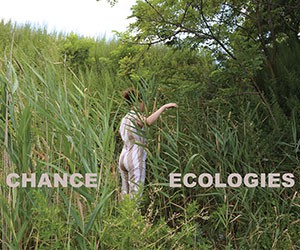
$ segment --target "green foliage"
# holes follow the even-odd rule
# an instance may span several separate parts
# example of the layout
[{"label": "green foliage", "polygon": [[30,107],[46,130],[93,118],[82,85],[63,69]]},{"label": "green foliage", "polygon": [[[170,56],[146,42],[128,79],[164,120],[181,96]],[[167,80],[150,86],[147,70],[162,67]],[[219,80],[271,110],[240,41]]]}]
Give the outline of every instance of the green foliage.
[{"label": "green foliage", "polygon": [[298,86],[300,77],[300,70],[297,62],[298,62],[300,48],[300,44],[298,40],[294,40],[289,43],[283,43],[278,46],[278,51],[272,63],[273,65],[273,78],[270,80],[268,72],[269,70],[266,66],[260,71],[257,77],[262,83],[265,92],[272,96],[273,102],[278,103],[279,109],[278,111],[280,116],[282,114],[290,117],[293,110],[299,110],[299,97],[300,95]]},{"label": "green foliage", "polygon": [[115,215],[110,215],[104,222],[104,229],[101,238],[101,247],[111,249],[197,249],[205,246],[205,244],[199,242],[196,236],[197,232],[196,227],[197,210],[197,206],[195,203],[191,203],[185,211],[185,217],[181,218],[180,224],[177,228],[173,228],[167,225],[164,220],[161,219],[154,223],[151,220],[151,215],[153,212],[150,206],[145,216],[142,215],[137,206],[135,200],[131,200],[127,197],[123,200],[122,200],[116,210]]},{"label": "green foliage", "polygon": [[35,241],[31,243],[35,246],[35,249],[61,249],[64,247],[67,237],[67,225],[64,216],[62,216],[62,212],[58,204],[51,204],[44,195],[41,191],[37,190],[38,191],[33,192],[33,198],[34,200],[31,213],[32,218],[31,222],[32,228],[32,239]]},{"label": "green foliage", "polygon": [[[123,35],[123,39],[133,43],[150,46],[161,42],[175,48],[201,49],[205,48],[209,50],[218,64],[218,70],[222,71],[222,78],[217,79],[217,83],[228,95],[244,93],[257,94],[276,126],[281,126],[282,122],[277,116],[290,115],[291,109],[287,107],[288,99],[292,99],[293,107],[298,102],[296,98],[285,95],[288,90],[294,91],[294,87],[286,82],[299,82],[294,70],[288,74],[281,71],[291,62],[280,62],[285,56],[279,51],[286,51],[288,47],[293,48],[299,43],[299,4],[294,1],[277,1],[273,2],[263,1],[252,2],[248,1],[172,1],[151,0],[147,1],[138,1],[134,7],[132,15],[136,20],[132,23],[128,32]],[[256,79],[257,72],[263,69],[266,80]],[[279,106],[279,110],[272,110],[273,102]],[[298,58],[295,52],[291,58]],[[298,65],[294,61],[293,65]],[[281,78],[286,75],[285,79]]]},{"label": "green foliage", "polygon": [[[5,174],[10,172],[63,173],[98,173],[99,183],[97,188],[64,188],[52,189],[10,188],[4,184],[0,187],[2,248],[24,249],[273,249],[291,248],[298,245],[299,220],[298,183],[292,188],[206,188],[170,188],[168,179],[171,172],[190,173],[220,173],[223,178],[232,173],[293,172],[297,180],[299,173],[299,103],[296,86],[299,81],[299,66],[296,59],[299,52],[298,42],[292,45],[290,41],[277,47],[276,58],[272,66],[275,78],[270,77],[269,58],[262,54],[262,47],[233,24],[243,24],[249,30],[251,26],[250,20],[238,20],[240,14],[232,16],[230,12],[240,10],[244,5],[238,2],[231,8],[221,8],[224,22],[220,26],[211,23],[214,35],[219,30],[218,36],[209,39],[220,38],[233,57],[228,56],[216,41],[207,49],[200,50],[198,44],[207,38],[200,31],[210,32],[201,21],[200,2],[172,1],[149,1],[166,15],[164,20],[150,5],[140,1],[134,9],[134,14],[142,13],[137,23],[141,29],[147,28],[149,34],[140,33],[140,39],[135,40],[127,34],[119,41],[94,40],[73,35],[48,34],[43,30],[33,30],[30,26],[14,27],[9,23],[0,25],[0,96],[0,144],[1,164],[0,181],[5,184]],[[143,199],[138,202],[127,199],[119,202],[119,190],[120,182],[117,170],[118,158],[122,145],[118,133],[119,121],[126,111],[119,92],[130,86],[138,87],[146,104],[146,115],[167,102],[176,102],[180,109],[166,111],[152,128],[147,129],[147,171]],[[166,21],[177,22],[184,18],[183,26],[193,29],[191,35],[172,38],[174,24],[156,26],[156,22]],[[206,17],[219,17],[221,1],[208,1],[202,7]],[[154,35],[170,45],[142,46],[136,42],[156,42]],[[225,21],[233,25],[229,27],[230,35],[225,27]],[[279,85],[283,81],[287,89]],[[247,7],[256,7],[247,2]],[[152,23],[145,22],[151,17]]]},{"label": "green foliage", "polygon": [[64,44],[62,52],[62,57],[65,57],[65,59],[73,70],[78,71],[79,67],[80,68],[90,67],[92,63],[91,59],[91,51],[92,47],[94,44],[92,39],[82,38],[78,37],[78,35],[74,34],[70,34],[67,38]]}]

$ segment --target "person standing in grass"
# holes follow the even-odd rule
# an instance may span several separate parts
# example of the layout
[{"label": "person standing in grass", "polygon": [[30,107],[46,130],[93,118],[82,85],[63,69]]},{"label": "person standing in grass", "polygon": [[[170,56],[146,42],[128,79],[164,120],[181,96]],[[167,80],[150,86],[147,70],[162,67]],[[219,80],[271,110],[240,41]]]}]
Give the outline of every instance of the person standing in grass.
[{"label": "person standing in grass", "polygon": [[119,130],[123,143],[124,143],[122,151],[119,158],[119,165],[118,167],[121,174],[122,182],[122,188],[121,195],[122,199],[128,193],[132,199],[138,192],[141,196],[142,192],[141,189],[145,181],[146,161],[146,152],[145,148],[146,142],[144,131],[146,125],[151,126],[165,110],[171,108],[177,108],[177,103],[169,103],[164,105],[147,117],[142,114],[145,109],[143,102],[136,91],[131,88],[123,92],[123,96],[126,102],[130,107],[130,111],[123,118]]}]

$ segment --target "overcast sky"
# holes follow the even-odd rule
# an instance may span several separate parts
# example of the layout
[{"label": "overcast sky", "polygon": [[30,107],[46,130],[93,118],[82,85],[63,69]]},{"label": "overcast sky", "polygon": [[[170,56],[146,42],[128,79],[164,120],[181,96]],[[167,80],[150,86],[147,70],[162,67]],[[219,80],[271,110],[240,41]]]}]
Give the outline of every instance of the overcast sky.
[{"label": "overcast sky", "polygon": [[72,31],[81,35],[93,37],[103,37],[105,34],[107,38],[114,36],[112,30],[125,31],[130,21],[126,18],[131,14],[130,8],[135,2],[135,0],[119,0],[117,4],[112,8],[106,0],[102,0],[98,2],[95,0],[0,0],[0,20],[11,20],[20,24],[29,23],[40,26],[45,27],[50,31],[54,30],[68,33]]}]

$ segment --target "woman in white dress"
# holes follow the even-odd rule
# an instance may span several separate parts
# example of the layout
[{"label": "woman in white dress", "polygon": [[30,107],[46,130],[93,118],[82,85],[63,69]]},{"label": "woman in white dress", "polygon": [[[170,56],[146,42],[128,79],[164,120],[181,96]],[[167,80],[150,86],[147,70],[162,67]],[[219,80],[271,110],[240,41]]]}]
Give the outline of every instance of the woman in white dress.
[{"label": "woman in white dress", "polygon": [[162,106],[148,117],[143,116],[144,108],[144,103],[143,103],[134,89],[129,89],[123,92],[123,96],[125,100],[130,106],[130,110],[122,120],[119,131],[124,144],[119,160],[119,170],[121,174],[122,182],[122,190],[121,195],[123,198],[125,194],[129,194],[131,198],[138,193],[141,195],[143,191],[139,188],[145,183],[146,159],[146,153],[145,149],[146,139],[144,133],[144,126],[146,125],[150,126],[156,121],[163,111],[169,108],[176,108],[177,104],[173,103],[169,103]]}]

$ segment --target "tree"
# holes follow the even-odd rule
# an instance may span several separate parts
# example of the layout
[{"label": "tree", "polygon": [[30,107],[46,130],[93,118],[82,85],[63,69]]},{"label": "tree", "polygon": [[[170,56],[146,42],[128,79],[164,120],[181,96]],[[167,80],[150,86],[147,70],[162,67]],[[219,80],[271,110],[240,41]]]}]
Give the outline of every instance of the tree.
[{"label": "tree", "polygon": [[276,54],[278,45],[282,43],[290,43],[295,39],[299,42],[300,2],[295,0],[285,1],[277,0],[273,1],[269,0],[246,1],[236,0],[223,1],[219,0],[204,1],[200,0],[140,0],[132,9],[132,15],[136,20],[130,27],[129,32],[132,36],[130,42],[150,46],[155,44],[162,43],[178,48],[186,47],[194,49],[204,48],[209,49],[220,67],[225,69],[229,75],[236,75],[238,79],[242,79],[243,85],[255,90],[273,117],[269,102],[263,90],[267,91],[264,82],[257,82],[255,75],[265,65],[271,80],[276,82],[276,72],[274,72]]},{"label": "tree", "polygon": [[135,35],[136,41],[143,43],[152,44],[163,42],[174,45],[186,44],[190,46],[197,47],[201,45],[212,49],[216,49],[235,59],[234,50],[231,43],[231,37],[238,32],[244,36],[242,39],[252,40],[261,44],[261,48],[265,49],[269,45],[274,47],[279,42],[285,39],[293,37],[298,37],[300,20],[300,4],[297,0],[283,1],[278,0],[238,1],[234,0],[226,1],[216,0],[212,1],[194,0],[182,0],[178,1],[170,0],[147,0],[143,1],[138,1],[134,7],[132,16],[137,19],[131,26],[131,32]]}]

